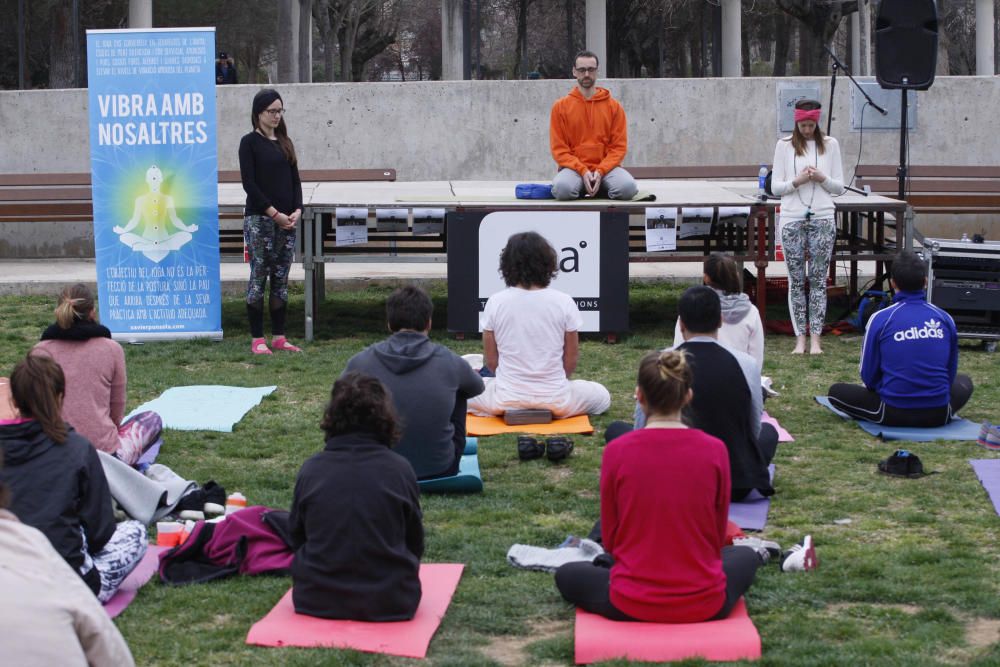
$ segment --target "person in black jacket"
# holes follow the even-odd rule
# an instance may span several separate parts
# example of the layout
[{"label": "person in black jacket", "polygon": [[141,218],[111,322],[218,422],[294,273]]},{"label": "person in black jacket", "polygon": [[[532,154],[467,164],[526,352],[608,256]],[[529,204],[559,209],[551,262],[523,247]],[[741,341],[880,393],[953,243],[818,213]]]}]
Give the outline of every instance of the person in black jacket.
[{"label": "person in black jacket", "polygon": [[61,367],[51,357],[36,354],[18,362],[10,377],[10,392],[19,417],[0,421],[0,446],[5,464],[0,478],[11,490],[10,510],[24,523],[41,531],[102,602],[107,601],[143,557],[147,547],[146,528],[140,521],[126,521],[116,526],[108,484],[95,448],[61,419],[65,382]]},{"label": "person in black jacket", "polygon": [[366,621],[396,621],[412,619],[421,599],[419,567],[424,548],[424,537],[416,476],[408,461],[390,449],[398,437],[397,422],[389,394],[377,379],[354,371],[335,381],[321,426],[326,435],[326,447],[304,463],[297,477],[290,517],[290,532],[295,555],[292,565],[293,603],[297,613],[326,618]]},{"label": "person in black jacket", "polygon": [[[271,354],[271,348],[282,351],[302,352],[284,336],[288,297],[287,284],[295,247],[296,225],[302,214],[303,198],[295,148],[287,133],[282,97],[274,89],[262,89],[253,98],[251,118],[253,131],[243,136],[238,149],[242,184],[247,194],[244,223],[245,244],[249,255],[251,273],[246,295],[247,309],[252,338],[251,350],[255,354]],[[272,343],[269,349],[264,338],[263,315],[265,287],[270,279],[269,307],[272,329]]]}]

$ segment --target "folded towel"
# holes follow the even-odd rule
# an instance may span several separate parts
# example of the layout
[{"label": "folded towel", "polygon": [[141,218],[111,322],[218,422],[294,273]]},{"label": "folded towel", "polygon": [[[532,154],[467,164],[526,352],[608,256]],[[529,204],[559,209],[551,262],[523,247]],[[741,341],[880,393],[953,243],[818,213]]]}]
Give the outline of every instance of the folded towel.
[{"label": "folded towel", "polygon": [[585,538],[573,538],[564,542],[574,545],[551,549],[514,543],[507,553],[507,560],[512,566],[523,569],[552,572],[565,563],[586,561],[591,562],[598,556],[604,553],[603,548],[595,542]]}]

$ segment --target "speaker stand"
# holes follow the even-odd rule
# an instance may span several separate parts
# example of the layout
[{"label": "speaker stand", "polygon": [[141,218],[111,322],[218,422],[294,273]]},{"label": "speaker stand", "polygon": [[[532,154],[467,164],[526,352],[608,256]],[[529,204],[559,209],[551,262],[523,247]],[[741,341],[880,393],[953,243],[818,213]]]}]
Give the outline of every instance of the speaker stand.
[{"label": "speaker stand", "polygon": [[907,155],[908,129],[907,115],[908,107],[908,89],[901,89],[901,116],[900,139],[899,165],[897,171],[898,187],[897,198],[903,200],[905,196],[905,189],[908,172]]}]

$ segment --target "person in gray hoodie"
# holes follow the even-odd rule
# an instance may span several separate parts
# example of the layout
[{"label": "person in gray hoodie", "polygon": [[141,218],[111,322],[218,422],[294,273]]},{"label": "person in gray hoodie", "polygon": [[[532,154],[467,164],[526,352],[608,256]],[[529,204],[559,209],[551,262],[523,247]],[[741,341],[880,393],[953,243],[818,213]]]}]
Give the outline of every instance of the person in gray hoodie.
[{"label": "person in gray hoodie", "polygon": [[[747,295],[741,291],[738,266],[731,257],[720,253],[712,253],[705,261],[703,267],[703,284],[712,288],[720,297],[722,316],[722,324],[718,332],[718,341],[727,347],[750,355],[762,368],[764,357],[764,332],[762,322],[758,311]],[[683,342],[679,317],[675,326],[674,347],[679,347]]]},{"label": "person in gray hoodie", "polygon": [[428,336],[432,322],[433,304],[425,291],[415,285],[396,289],[388,299],[386,305],[388,329],[393,333],[388,339],[368,347],[349,360],[344,372],[358,371],[376,377],[389,389],[400,420],[402,436],[394,450],[409,461],[419,479],[450,476],[456,473],[465,447],[467,400],[483,392],[485,383],[466,361],[444,346],[432,342]]}]

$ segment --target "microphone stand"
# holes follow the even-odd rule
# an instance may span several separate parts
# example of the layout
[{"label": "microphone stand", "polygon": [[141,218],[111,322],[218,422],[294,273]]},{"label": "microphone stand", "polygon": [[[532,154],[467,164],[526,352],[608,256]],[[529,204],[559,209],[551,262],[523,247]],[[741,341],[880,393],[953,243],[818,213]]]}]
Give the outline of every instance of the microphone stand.
[{"label": "microphone stand", "polygon": [[831,83],[830,109],[828,115],[828,120],[827,133],[829,136],[831,127],[833,103],[833,95],[836,79],[838,69],[842,70],[849,79],[861,93],[869,104],[877,111],[883,115],[887,115],[887,111],[876,103],[858,82],[854,78],[851,74],[849,69],[838,59],[836,55],[827,45],[823,47],[831,57],[833,61],[833,73]]}]

